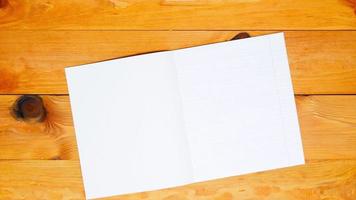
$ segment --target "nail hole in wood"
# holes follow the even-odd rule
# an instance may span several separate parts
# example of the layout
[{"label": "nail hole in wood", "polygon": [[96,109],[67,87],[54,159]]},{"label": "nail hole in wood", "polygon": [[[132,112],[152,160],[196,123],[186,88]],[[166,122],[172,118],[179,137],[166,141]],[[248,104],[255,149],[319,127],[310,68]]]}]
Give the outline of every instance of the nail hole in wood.
[{"label": "nail hole in wood", "polygon": [[246,32],[240,32],[240,33],[233,37],[231,40],[235,40],[240,39],[248,38],[251,36]]},{"label": "nail hole in wood", "polygon": [[14,117],[18,120],[20,120],[32,122],[43,122],[46,116],[46,110],[43,104],[43,102],[42,98],[37,95],[23,95],[17,99],[12,108],[12,113]]}]

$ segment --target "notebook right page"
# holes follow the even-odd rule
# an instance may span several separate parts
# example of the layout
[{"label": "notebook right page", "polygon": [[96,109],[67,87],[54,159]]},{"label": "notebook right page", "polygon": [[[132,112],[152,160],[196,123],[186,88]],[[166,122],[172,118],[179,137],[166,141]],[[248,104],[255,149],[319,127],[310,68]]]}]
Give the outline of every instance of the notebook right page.
[{"label": "notebook right page", "polygon": [[180,93],[182,100],[185,129],[187,134],[193,167],[194,181],[200,181],[296,165],[303,164],[304,159],[294,97],[293,93],[283,33],[269,35],[209,45],[175,51],[173,55],[177,70]]}]

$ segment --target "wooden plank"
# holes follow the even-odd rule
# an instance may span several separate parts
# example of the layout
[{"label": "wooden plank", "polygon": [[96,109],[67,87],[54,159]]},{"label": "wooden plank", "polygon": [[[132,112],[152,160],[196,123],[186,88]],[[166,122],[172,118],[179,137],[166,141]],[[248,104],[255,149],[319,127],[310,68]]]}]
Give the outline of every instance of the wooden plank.
[{"label": "wooden plank", "polygon": [[[0,159],[51,159],[78,160],[78,155],[71,115],[69,100],[67,96],[43,96],[44,103],[48,112],[46,120],[42,122],[33,123],[16,120],[9,112],[10,108],[18,96],[12,95],[0,95]],[[300,123],[305,154],[306,159],[310,160],[325,159],[356,159],[356,111],[355,107],[356,103],[356,95],[335,96],[324,95],[320,96],[297,96],[297,104]]]},{"label": "wooden plank", "polygon": [[292,0],[245,0],[229,1],[207,0],[187,0],[183,1],[173,0],[155,0],[151,1],[133,0],[122,1],[116,0],[91,0],[87,1],[73,0],[62,1],[50,0],[33,0],[29,1],[11,0],[2,0],[0,6],[0,29],[23,30],[99,30],[212,30],[307,30],[356,30],[355,4],[354,0],[319,0],[315,1],[303,0],[296,1]]},{"label": "wooden plank", "polygon": [[[313,162],[306,165],[240,176],[239,176],[199,183],[181,187],[114,197],[109,199],[132,200],[144,199],[147,200],[155,200],[159,199],[166,200],[180,199],[193,200],[208,200],[257,199],[286,199],[295,200],[306,199],[310,200],[329,199],[341,199],[350,200],[356,198],[356,160],[349,160],[347,161],[329,161]],[[0,199],[83,199],[84,195],[78,161],[0,161]]]},{"label": "wooden plank", "polygon": [[[88,63],[145,52],[175,49],[229,40],[236,35],[239,31],[150,31],[146,32],[138,31],[1,31],[0,36],[0,94],[27,94],[31,93],[48,94],[67,94],[67,89],[63,67]],[[356,31],[286,31],[286,40],[295,94],[356,94]],[[252,31],[250,35],[259,35],[271,32]]]},{"label": "wooden plank", "polygon": [[44,105],[47,111],[47,116],[44,122],[27,122],[20,120],[16,120],[11,113],[11,109],[18,96],[10,95],[0,95],[0,159],[68,159],[77,160],[78,156],[70,108],[69,99],[67,96],[43,96]]},{"label": "wooden plank", "polygon": [[343,95],[344,96],[337,95],[332,96],[300,96],[296,98],[299,120],[306,159],[326,159],[330,158],[339,159],[356,159],[356,111],[356,95],[351,96]]},{"label": "wooden plank", "polygon": [[64,161],[57,160],[53,161],[0,161],[0,199],[68,199],[84,199],[84,192],[81,177],[80,165],[78,161]]},{"label": "wooden plank", "polygon": [[286,33],[286,41],[289,61],[291,69],[294,91],[297,94],[356,94],[356,32],[332,32],[298,32]]}]

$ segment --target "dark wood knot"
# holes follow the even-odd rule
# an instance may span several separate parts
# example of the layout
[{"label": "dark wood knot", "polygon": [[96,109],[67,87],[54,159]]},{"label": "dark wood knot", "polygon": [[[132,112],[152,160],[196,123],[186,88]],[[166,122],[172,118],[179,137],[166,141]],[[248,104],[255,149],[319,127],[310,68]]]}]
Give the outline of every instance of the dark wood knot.
[{"label": "dark wood knot", "polygon": [[0,9],[3,8],[5,8],[8,4],[8,0],[0,0]]},{"label": "dark wood knot", "polygon": [[43,104],[43,102],[42,98],[37,95],[23,95],[17,99],[13,106],[12,111],[16,119],[21,120],[35,122],[43,122],[46,116],[46,110]]},{"label": "dark wood knot", "polygon": [[231,40],[235,40],[240,39],[248,38],[251,36],[246,32],[240,32],[240,33],[233,37]]}]

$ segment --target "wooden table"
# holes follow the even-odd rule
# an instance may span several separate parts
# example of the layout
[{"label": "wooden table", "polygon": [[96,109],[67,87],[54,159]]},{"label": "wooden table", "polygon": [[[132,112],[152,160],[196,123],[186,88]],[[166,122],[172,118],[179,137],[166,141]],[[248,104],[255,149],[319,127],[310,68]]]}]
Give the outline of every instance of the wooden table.
[{"label": "wooden table", "polygon": [[[306,165],[212,181],[176,188],[117,197],[112,199],[172,200],[176,199],[221,200],[244,199],[248,200],[271,199],[303,199],[308,200],[325,199],[332,200],[337,199],[352,200],[356,199],[356,17],[356,0],[344,0],[239,0],[233,1],[211,0],[155,0],[151,1],[125,0],[68,0],[64,1],[48,0],[0,0],[0,199],[84,199],[84,194],[67,88],[63,68],[70,66],[152,51],[175,49],[229,40],[240,32],[247,32],[252,36],[281,31],[285,31],[289,59],[296,98],[306,160]],[[26,101],[15,102],[23,94],[38,94],[47,112],[46,116],[38,117],[36,112],[41,108],[41,102]],[[20,105],[20,115],[15,115],[13,109]]]}]

